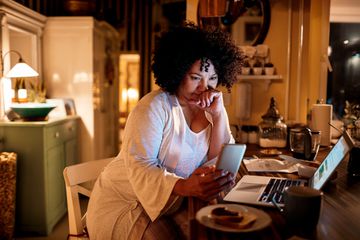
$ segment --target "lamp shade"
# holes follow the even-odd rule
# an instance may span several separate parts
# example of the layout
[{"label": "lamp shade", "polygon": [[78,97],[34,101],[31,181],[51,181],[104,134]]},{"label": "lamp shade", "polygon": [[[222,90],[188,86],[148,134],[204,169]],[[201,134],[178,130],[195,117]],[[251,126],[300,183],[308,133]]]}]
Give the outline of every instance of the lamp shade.
[{"label": "lamp shade", "polygon": [[31,77],[35,77],[40,75],[32,68],[29,65],[22,61],[19,61],[5,76],[8,78],[16,78]]}]

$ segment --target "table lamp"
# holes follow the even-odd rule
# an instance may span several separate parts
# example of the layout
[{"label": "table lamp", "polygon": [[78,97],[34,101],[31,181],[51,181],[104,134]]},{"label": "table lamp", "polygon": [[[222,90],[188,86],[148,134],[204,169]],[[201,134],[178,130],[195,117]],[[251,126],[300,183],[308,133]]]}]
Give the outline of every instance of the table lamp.
[{"label": "table lamp", "polygon": [[9,95],[10,93],[6,91],[7,86],[4,85],[10,85],[5,81],[4,76],[4,60],[7,55],[11,53],[13,53],[17,54],[19,58],[18,63],[16,63],[14,67],[13,67],[6,73],[5,78],[20,78],[35,77],[40,75],[36,72],[36,71],[23,61],[21,54],[17,51],[13,50],[10,50],[3,55],[1,50],[0,53],[0,76],[1,80],[0,85],[0,120],[4,120],[5,114],[5,108],[7,97],[4,95]]},{"label": "table lamp", "polygon": [[14,67],[10,69],[10,71],[4,76],[7,78],[14,78],[35,77],[40,75],[32,68],[27,64],[26,64],[22,58],[21,54],[17,51],[13,50],[11,50],[7,52],[2,56],[2,52],[0,50],[1,60],[0,59],[1,67],[1,77],[3,77],[4,67],[4,60],[7,54],[11,53],[16,53],[19,57],[18,63],[16,63]]}]

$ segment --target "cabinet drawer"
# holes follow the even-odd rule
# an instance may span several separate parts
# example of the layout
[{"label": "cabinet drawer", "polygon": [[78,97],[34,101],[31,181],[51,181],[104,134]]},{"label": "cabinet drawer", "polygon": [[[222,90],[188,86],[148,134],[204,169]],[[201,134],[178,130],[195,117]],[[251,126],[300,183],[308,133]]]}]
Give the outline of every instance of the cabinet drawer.
[{"label": "cabinet drawer", "polygon": [[51,147],[56,145],[61,144],[68,140],[76,137],[77,130],[77,126],[76,121],[70,121],[57,125],[52,126],[48,128],[46,128],[45,133],[46,142],[48,147]]},{"label": "cabinet drawer", "polygon": [[77,135],[77,126],[76,121],[69,121],[63,124],[63,128],[64,140],[67,141],[67,140],[75,138]]}]

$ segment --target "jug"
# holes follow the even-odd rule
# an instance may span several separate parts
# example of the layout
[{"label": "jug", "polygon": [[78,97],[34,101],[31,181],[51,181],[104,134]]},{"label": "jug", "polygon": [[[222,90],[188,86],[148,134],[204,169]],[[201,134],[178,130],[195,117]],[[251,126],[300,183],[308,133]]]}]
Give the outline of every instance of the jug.
[{"label": "jug", "polygon": [[319,131],[312,131],[308,128],[295,128],[290,130],[290,135],[289,139],[290,145],[290,149],[294,157],[296,158],[308,160],[313,160],[316,158],[320,145],[321,136],[321,132]]}]

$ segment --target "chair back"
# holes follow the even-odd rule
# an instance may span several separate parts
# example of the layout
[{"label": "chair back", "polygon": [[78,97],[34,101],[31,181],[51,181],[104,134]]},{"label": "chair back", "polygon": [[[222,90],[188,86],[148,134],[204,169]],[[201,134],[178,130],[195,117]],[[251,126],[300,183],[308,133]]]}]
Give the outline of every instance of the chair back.
[{"label": "chair back", "polygon": [[86,213],[82,215],[80,204],[79,194],[86,195],[84,196],[90,197],[91,191],[92,190],[87,188],[80,184],[96,180],[99,175],[103,170],[108,163],[114,159],[112,158],[105,158],[107,159],[95,160],[83,163],[73,165],[65,167],[63,174],[65,182],[67,202],[68,212],[69,231],[68,238],[78,239],[82,239],[88,237],[86,230]]}]

